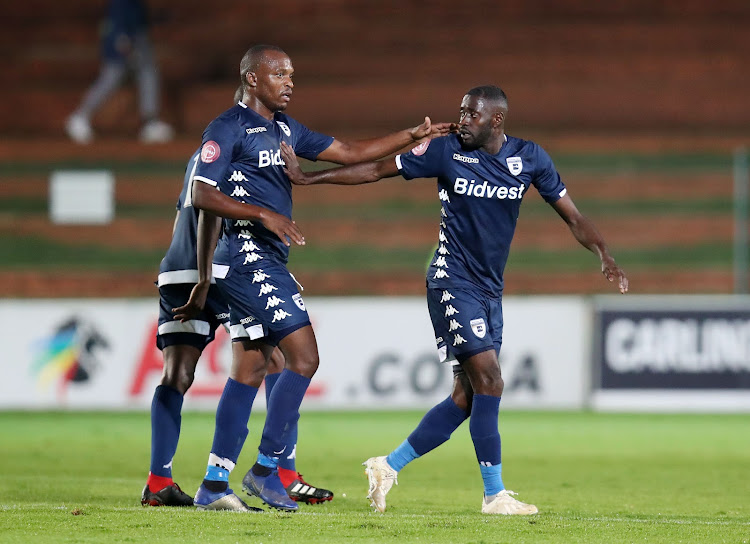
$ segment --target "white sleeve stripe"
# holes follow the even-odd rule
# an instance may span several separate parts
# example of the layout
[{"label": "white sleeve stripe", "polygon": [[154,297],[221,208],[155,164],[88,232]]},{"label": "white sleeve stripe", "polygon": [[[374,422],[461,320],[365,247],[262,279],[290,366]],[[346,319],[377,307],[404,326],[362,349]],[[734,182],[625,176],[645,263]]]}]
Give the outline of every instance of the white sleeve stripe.
[{"label": "white sleeve stripe", "polygon": [[202,176],[195,176],[194,179],[208,184],[212,186],[217,186],[218,182]]},{"label": "white sleeve stripe", "polygon": [[401,160],[401,156],[400,154],[395,156],[396,165],[399,171],[403,170],[403,168]]},{"label": "white sleeve stripe", "polygon": [[565,188],[559,193],[559,197],[561,198],[565,196],[567,192],[567,188]]}]

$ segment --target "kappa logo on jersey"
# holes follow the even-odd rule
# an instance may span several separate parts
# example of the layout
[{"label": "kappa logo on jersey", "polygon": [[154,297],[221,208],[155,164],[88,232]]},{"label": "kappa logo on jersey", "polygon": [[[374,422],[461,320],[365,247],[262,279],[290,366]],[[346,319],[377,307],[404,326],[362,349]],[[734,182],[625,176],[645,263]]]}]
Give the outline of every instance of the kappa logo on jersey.
[{"label": "kappa logo on jersey", "polygon": [[285,302],[285,300],[279,298],[274,295],[272,296],[267,298],[267,302],[265,310],[270,308],[275,307]]},{"label": "kappa logo on jersey", "polygon": [[232,197],[249,197],[250,195],[243,186],[235,185],[235,187],[233,191],[230,195]]},{"label": "kappa logo on jersey", "polygon": [[437,252],[441,255],[450,255],[450,253],[445,246],[441,244],[438,249]]},{"label": "kappa logo on jersey", "polygon": [[278,126],[279,126],[286,136],[289,137],[291,136],[291,131],[289,127],[286,123],[279,121],[277,121]]},{"label": "kappa logo on jersey", "polygon": [[249,226],[254,226],[254,223],[249,220],[235,220],[234,225],[234,226],[238,227]]},{"label": "kappa logo on jersey", "polygon": [[[464,178],[456,178],[453,189],[456,194],[473,196],[481,198],[491,198],[495,197],[500,200],[507,199],[513,200],[522,198],[522,195],[525,189],[524,185],[517,187],[495,186],[489,185],[488,181],[484,181],[478,185],[475,180],[468,180]],[[518,173],[520,173],[522,167],[519,165]]]},{"label": "kappa logo on jersey", "polygon": [[522,172],[523,168],[523,163],[521,157],[509,157],[505,160],[510,171],[515,177]]},{"label": "kappa logo on jersey", "polygon": [[258,133],[267,132],[267,128],[265,127],[256,127],[254,128],[247,128],[246,130],[246,134],[254,134]]},{"label": "kappa logo on jersey", "polygon": [[292,296],[293,300],[300,310],[305,311],[306,311],[305,303],[304,302],[301,296],[301,294],[297,293]]},{"label": "kappa logo on jersey", "polygon": [[485,322],[483,318],[476,319],[470,320],[470,324],[472,331],[476,337],[480,338],[480,339],[485,337],[487,331]]},{"label": "kappa logo on jersey", "polygon": [[446,306],[445,317],[449,317],[454,315],[460,313],[456,308],[449,304],[450,305]]},{"label": "kappa logo on jersey", "polygon": [[219,145],[215,141],[211,140],[203,145],[201,152],[201,161],[205,163],[211,163],[218,159],[221,153]]},{"label": "kappa logo on jersey", "polygon": [[441,201],[450,203],[450,199],[448,194],[446,190],[442,188],[439,192],[439,198]]},{"label": "kappa logo on jersey", "polygon": [[437,279],[448,278],[450,277],[447,272],[443,269],[439,267],[433,277],[433,279]]},{"label": "kappa logo on jersey", "polygon": [[252,263],[263,259],[263,257],[256,253],[250,253],[246,255],[245,259],[242,265]]},{"label": "kappa logo on jersey", "polygon": [[[248,181],[247,179],[241,171],[235,170],[234,170],[232,174],[227,181],[232,182]],[[245,196],[247,195],[243,195],[241,196]]]},{"label": "kappa logo on jersey", "polygon": [[447,218],[447,212],[446,212],[444,207],[441,207],[441,215],[443,218]]},{"label": "kappa logo on jersey", "polygon": [[274,166],[282,166],[286,164],[281,158],[280,154],[280,150],[272,151],[274,150],[260,150],[259,153],[259,168],[262,168],[273,165]]},{"label": "kappa logo on jersey", "polygon": [[418,145],[411,150],[411,153],[415,156],[420,156],[424,154],[427,150],[429,146],[430,142],[430,140],[428,140]]},{"label": "kappa logo on jersey", "polygon": [[453,344],[454,348],[456,346],[467,342],[467,340],[463,338],[460,334],[455,334]]},{"label": "kappa logo on jersey", "polygon": [[452,332],[458,329],[463,327],[457,320],[453,319],[451,319],[449,323],[449,332]]},{"label": "kappa logo on jersey", "polygon": [[273,320],[272,318],[272,323],[283,320],[284,319],[293,315],[289,313],[282,309],[277,309],[276,311],[275,309]]},{"label": "kappa logo on jersey", "polygon": [[450,300],[456,298],[446,290],[444,290],[441,298],[440,303],[444,303],[449,301]]},{"label": "kappa logo on jersey", "polygon": [[243,244],[239,251],[244,252],[255,251],[260,249],[255,243],[250,240],[246,240]]},{"label": "kappa logo on jersey", "polygon": [[462,155],[458,153],[454,153],[453,157],[451,157],[455,160],[465,163],[474,163],[478,164],[479,163],[479,159],[474,157],[467,157]]},{"label": "kappa logo on jersey", "polygon": [[433,264],[439,267],[448,268],[448,266],[446,262],[445,257],[439,255]]},{"label": "kappa logo on jersey", "polygon": [[[261,285],[258,297],[269,294],[273,291],[278,290],[277,287],[269,283],[265,283]],[[260,274],[266,278],[270,276],[265,275],[261,269]],[[254,276],[253,282],[255,282],[255,278]],[[256,276],[259,274],[256,272]]]},{"label": "kappa logo on jersey", "polygon": [[269,275],[265,273],[262,269],[259,269],[254,272],[252,283],[257,283],[261,282],[270,277]]}]

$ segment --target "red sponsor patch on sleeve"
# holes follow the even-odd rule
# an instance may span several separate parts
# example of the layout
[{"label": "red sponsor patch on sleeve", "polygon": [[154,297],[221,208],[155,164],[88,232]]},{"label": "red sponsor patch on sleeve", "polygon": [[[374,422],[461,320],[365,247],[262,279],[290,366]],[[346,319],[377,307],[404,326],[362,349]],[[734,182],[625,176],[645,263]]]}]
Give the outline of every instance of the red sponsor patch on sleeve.
[{"label": "red sponsor patch on sleeve", "polygon": [[429,146],[430,142],[430,140],[426,140],[412,149],[411,152],[414,156],[420,156],[424,154],[427,150]]},{"label": "red sponsor patch on sleeve", "polygon": [[203,145],[201,153],[201,161],[205,163],[211,163],[218,159],[221,153],[219,145],[215,141],[211,140]]}]

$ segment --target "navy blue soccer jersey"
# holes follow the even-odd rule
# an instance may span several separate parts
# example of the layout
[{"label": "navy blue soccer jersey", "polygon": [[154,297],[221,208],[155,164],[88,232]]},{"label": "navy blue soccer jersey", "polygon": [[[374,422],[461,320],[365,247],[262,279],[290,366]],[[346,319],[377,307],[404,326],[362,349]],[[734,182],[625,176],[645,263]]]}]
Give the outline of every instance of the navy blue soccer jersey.
[{"label": "navy blue soccer jersey", "polygon": [[[313,131],[283,113],[276,112],[273,120],[269,121],[240,102],[212,121],[204,132],[200,157],[197,163],[195,179],[218,187],[222,192],[239,201],[260,206],[292,219],[292,185],[283,171],[283,162],[280,156],[280,142],[284,141],[294,148],[296,155],[312,160],[331,145],[333,138]],[[278,237],[258,222],[225,219],[222,236],[214,256],[214,263],[248,271],[263,265],[261,260],[270,258],[287,262],[289,249]]]},{"label": "navy blue soccer jersey", "polygon": [[476,286],[490,296],[501,296],[503,289],[503,274],[523,198],[532,184],[549,204],[565,195],[566,189],[548,154],[535,143],[508,136],[497,154],[491,155],[482,150],[464,151],[456,134],[427,141],[409,152],[396,156],[396,165],[405,179],[437,177],[438,193],[442,205],[438,247],[428,269],[427,282],[429,287],[438,288]]},{"label": "navy blue soccer jersey", "polygon": [[180,212],[175,226],[170,246],[160,264],[158,282],[159,286],[173,284],[198,282],[197,257],[196,249],[198,210],[192,206],[190,193],[197,164],[200,150],[197,150],[191,157],[187,165],[182,190],[177,202],[177,208]]}]

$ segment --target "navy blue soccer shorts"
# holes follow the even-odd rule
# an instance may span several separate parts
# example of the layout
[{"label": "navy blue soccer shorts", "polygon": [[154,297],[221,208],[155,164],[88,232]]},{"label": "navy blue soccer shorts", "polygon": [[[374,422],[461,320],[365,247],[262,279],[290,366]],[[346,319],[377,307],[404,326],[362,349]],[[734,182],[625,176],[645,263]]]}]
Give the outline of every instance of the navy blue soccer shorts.
[{"label": "navy blue soccer shorts", "polygon": [[267,260],[254,270],[242,270],[230,269],[224,278],[216,277],[217,285],[230,306],[230,334],[233,341],[262,339],[264,343],[275,347],[286,336],[311,323],[296,281],[283,264]]},{"label": "navy blue soccer shorts", "polygon": [[161,350],[170,345],[189,345],[201,350],[214,340],[216,329],[222,324],[227,327],[229,320],[229,309],[215,284],[210,286],[205,305],[203,310],[198,316],[184,323],[174,319],[172,309],[185,305],[189,299],[194,284],[167,284],[159,287],[159,311],[158,330],[156,338],[157,347]]},{"label": "navy blue soccer shorts", "polygon": [[461,363],[472,356],[488,350],[493,349],[499,354],[502,342],[503,321],[502,310],[502,298],[492,298],[474,291],[452,288],[445,289],[427,288],[428,308],[435,335],[440,362],[457,361]]}]

